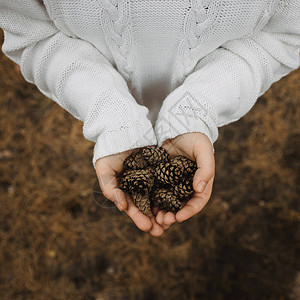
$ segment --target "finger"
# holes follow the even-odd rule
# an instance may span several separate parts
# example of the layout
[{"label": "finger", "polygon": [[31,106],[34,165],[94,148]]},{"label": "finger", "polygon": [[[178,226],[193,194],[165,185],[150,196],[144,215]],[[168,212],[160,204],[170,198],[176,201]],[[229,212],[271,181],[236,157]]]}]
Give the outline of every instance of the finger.
[{"label": "finger", "polygon": [[168,139],[164,141],[161,146],[162,146],[162,148],[168,152],[170,155],[171,150],[172,152],[173,147],[170,139]]},{"label": "finger", "polygon": [[175,222],[176,222],[176,218],[174,213],[170,212],[167,212],[163,217],[163,223],[164,225],[168,225],[169,226]]},{"label": "finger", "polygon": [[198,169],[196,171],[193,178],[193,187],[196,192],[202,193],[205,189],[206,186],[211,179],[214,175],[215,171],[215,161],[213,152],[211,144],[203,143],[202,142],[200,147],[200,144],[195,146],[193,155],[195,157]]},{"label": "finger", "polygon": [[164,232],[164,230],[162,226],[157,223],[155,218],[153,215],[151,217],[150,215],[150,219],[152,223],[152,227],[149,232],[151,235],[157,237],[163,234]]},{"label": "finger", "polygon": [[178,211],[175,217],[178,222],[182,222],[195,215],[200,212],[207,203],[210,197],[212,191],[213,179],[214,178],[212,178],[207,185],[206,188],[203,193],[199,193],[195,192],[193,196],[185,205],[182,209]]},{"label": "finger", "polygon": [[127,214],[133,221],[140,230],[145,231],[149,231],[152,227],[153,222],[151,221],[149,217],[142,213],[135,205],[130,195],[126,194],[126,197],[128,205],[126,210],[125,211]]},{"label": "finger", "polygon": [[163,220],[165,213],[163,210],[159,210],[156,216],[156,222],[161,225],[163,225]]},{"label": "finger", "polygon": [[171,226],[169,225],[164,224],[163,226],[162,224],[162,228],[165,230],[166,230]]}]

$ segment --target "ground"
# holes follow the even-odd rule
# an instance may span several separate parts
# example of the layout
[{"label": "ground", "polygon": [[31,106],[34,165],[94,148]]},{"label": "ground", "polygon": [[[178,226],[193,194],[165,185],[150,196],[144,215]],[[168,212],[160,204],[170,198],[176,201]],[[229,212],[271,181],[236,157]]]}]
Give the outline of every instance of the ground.
[{"label": "ground", "polygon": [[181,224],[175,223],[162,237],[156,238],[137,229],[127,215],[106,204],[99,205],[100,199],[94,200],[92,190],[97,190],[95,170],[92,165],[93,143],[85,140],[82,134],[82,124],[53,101],[42,95],[35,86],[26,82],[13,62],[0,53],[0,293],[0,299],[28,299],[32,300],[67,299],[89,300],[158,299],[300,299],[300,130],[299,124],[300,118],[300,68],[272,85],[243,118],[219,129],[219,137],[215,144],[216,175],[211,199],[202,212]]}]

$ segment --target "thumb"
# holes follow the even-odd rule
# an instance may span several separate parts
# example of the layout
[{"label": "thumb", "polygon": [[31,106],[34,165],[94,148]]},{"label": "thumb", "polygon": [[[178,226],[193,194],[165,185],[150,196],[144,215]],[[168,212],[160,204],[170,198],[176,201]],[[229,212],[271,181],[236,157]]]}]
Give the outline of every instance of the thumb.
[{"label": "thumb", "polygon": [[117,187],[118,186],[116,177],[115,173],[112,169],[108,168],[103,168],[98,170],[97,174],[99,182],[100,187],[104,196],[105,197],[115,203],[119,210],[123,211],[127,209],[127,202],[125,194],[122,190]]},{"label": "thumb", "polygon": [[193,182],[193,187],[195,191],[201,193],[205,190],[206,186],[211,179],[214,175],[215,171],[215,163],[214,156],[213,152],[209,146],[205,147],[205,145],[201,145],[201,148],[197,147],[194,152],[198,169],[196,171],[194,175]]}]

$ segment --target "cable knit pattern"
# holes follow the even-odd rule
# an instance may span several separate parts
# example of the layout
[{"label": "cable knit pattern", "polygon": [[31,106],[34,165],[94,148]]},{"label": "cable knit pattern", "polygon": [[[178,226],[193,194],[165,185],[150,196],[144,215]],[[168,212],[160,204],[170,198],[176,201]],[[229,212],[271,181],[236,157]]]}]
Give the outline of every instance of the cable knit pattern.
[{"label": "cable knit pattern", "polygon": [[202,0],[189,0],[190,7],[184,18],[184,23],[183,30],[184,36],[180,43],[178,47],[178,55],[175,74],[176,74],[176,80],[174,77],[172,80],[172,90],[182,83],[186,76],[191,70],[191,66],[193,65],[192,50],[196,48],[199,45],[200,41],[204,42],[210,35],[204,33],[205,30],[209,30],[213,22],[213,19],[208,18],[207,13],[208,8],[210,0],[206,1],[206,5],[204,8],[204,4]]},{"label": "cable knit pattern", "polygon": [[86,139],[95,142],[93,161],[93,166],[99,158],[131,149],[156,144],[161,145],[164,140],[189,132],[203,132],[213,144],[218,139],[218,128],[237,120],[249,112],[258,99],[272,84],[299,67],[300,37],[300,0],[84,0],[0,0],[0,26],[4,31],[3,53],[21,66],[21,72],[26,80],[36,85],[40,91],[83,122],[83,134]]},{"label": "cable knit pattern", "polygon": [[132,47],[132,31],[130,25],[130,1],[122,0],[103,0],[101,4],[103,8],[103,12],[101,15],[101,22],[106,36],[105,37],[106,41],[110,48],[115,58],[119,71],[123,76],[126,80],[126,81],[132,93],[135,89],[135,96],[137,92],[132,82],[137,80],[133,77],[137,74],[134,73],[135,63],[135,59]]},{"label": "cable knit pattern", "polygon": [[130,79],[133,73],[134,59],[131,50],[132,38],[132,34],[130,28],[128,24],[129,20],[129,11],[130,5],[128,1],[124,0],[103,0],[102,5],[106,13],[103,13],[101,20],[104,29],[106,34],[106,40],[109,45],[113,51],[115,55],[116,59],[121,67],[120,69],[122,73],[128,81]]}]

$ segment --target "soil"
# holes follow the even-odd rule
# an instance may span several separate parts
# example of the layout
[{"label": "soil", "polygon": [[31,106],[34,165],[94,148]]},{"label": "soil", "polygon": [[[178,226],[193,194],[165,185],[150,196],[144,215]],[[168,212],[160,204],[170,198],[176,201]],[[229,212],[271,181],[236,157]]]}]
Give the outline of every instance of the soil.
[{"label": "soil", "polygon": [[[160,237],[156,238],[139,230],[125,213],[120,212],[113,206],[97,197],[97,179],[92,163],[93,143],[83,139],[82,124],[53,101],[45,96],[33,85],[26,82],[13,62],[0,52],[0,299],[29,300],[70,299],[84,300],[163,299],[300,299],[300,105],[300,69],[294,71],[277,82],[260,98],[250,112],[238,121],[219,128],[219,137],[215,145],[216,173],[212,197],[205,208],[197,215],[182,223],[176,223]],[[1,45],[4,38],[1,31]]]}]

